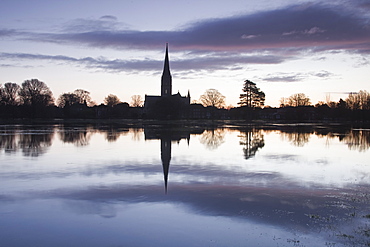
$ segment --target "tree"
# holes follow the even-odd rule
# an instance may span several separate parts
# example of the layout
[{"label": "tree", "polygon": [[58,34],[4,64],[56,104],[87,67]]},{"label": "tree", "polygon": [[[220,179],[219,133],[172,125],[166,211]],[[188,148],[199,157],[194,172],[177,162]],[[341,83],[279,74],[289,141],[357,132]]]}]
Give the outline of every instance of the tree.
[{"label": "tree", "polygon": [[308,97],[303,93],[297,93],[299,94],[294,94],[289,97],[290,98],[285,99],[284,105],[282,106],[290,106],[294,107],[305,106],[309,106],[311,103],[309,97]]},{"label": "tree", "polygon": [[19,94],[20,90],[20,86],[18,84],[9,82],[7,83],[5,83],[3,88],[0,88],[1,102],[5,105],[11,105],[16,106],[14,105],[19,105],[20,101]]},{"label": "tree", "polygon": [[143,105],[143,101],[141,96],[139,95],[134,95],[132,96],[131,97],[131,106],[134,107],[142,107]]},{"label": "tree", "polygon": [[54,99],[51,91],[47,85],[43,82],[38,80],[39,79],[30,79],[32,80],[27,80],[22,83],[22,86],[19,92],[19,95],[24,105],[28,105],[36,107],[48,106],[53,104],[54,103]]},{"label": "tree", "polygon": [[240,100],[239,105],[243,106],[252,107],[250,108],[260,107],[264,106],[265,98],[265,93],[258,88],[255,83],[249,80],[244,80],[244,85],[242,90],[244,93],[239,95]]},{"label": "tree", "polygon": [[357,93],[350,93],[345,101],[348,109],[355,110],[359,109],[362,110],[369,110],[370,108],[370,94],[365,90],[361,90]]},{"label": "tree", "polygon": [[205,107],[210,106],[214,107],[219,108],[223,107],[225,104],[225,96],[222,95],[218,90],[214,89],[207,89],[203,95],[201,95],[199,100]]},{"label": "tree", "polygon": [[118,104],[122,102],[120,100],[116,95],[110,94],[106,97],[105,97],[104,101],[107,106],[113,107],[113,106]]},{"label": "tree", "polygon": [[57,105],[62,108],[71,106],[75,104],[85,104],[90,106],[94,104],[92,100],[91,102],[90,92],[87,91],[82,89],[76,89],[73,93],[69,92],[68,93],[64,93],[61,95],[59,97],[57,101]]},{"label": "tree", "polygon": [[63,93],[62,96],[61,94],[57,100],[57,103],[58,107],[62,108],[69,107],[75,104],[79,104],[80,102],[80,100],[76,94],[72,93]]},{"label": "tree", "polygon": [[75,95],[77,96],[79,100],[79,104],[85,104],[90,106],[94,104],[92,100],[91,101],[90,92],[87,91],[82,89],[76,89],[74,92]]}]

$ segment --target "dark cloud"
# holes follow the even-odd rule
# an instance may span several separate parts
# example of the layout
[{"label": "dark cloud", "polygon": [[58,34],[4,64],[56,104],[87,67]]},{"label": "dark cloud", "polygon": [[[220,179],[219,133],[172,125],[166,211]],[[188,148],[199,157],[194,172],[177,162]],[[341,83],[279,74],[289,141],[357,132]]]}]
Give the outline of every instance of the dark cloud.
[{"label": "dark cloud", "polygon": [[[189,25],[182,30],[168,31],[146,31],[124,30],[112,30],[111,25],[117,20],[108,17],[97,20],[78,20],[73,27],[69,26],[69,33],[47,34],[37,35],[36,39],[47,41],[51,39],[66,42],[80,43],[91,46],[100,47],[150,49],[162,47],[165,42],[173,43],[176,49],[187,50],[204,50],[209,51],[270,49],[296,47],[303,49],[313,48],[322,50],[341,49],[350,49],[361,50],[370,46],[370,28],[368,19],[343,10],[336,6],[314,5],[307,5],[291,6],[281,9],[224,18],[203,20]],[[84,32],[80,30],[89,30]]]},{"label": "dark cloud", "polygon": [[[258,50],[270,50],[278,48],[291,48],[323,50],[343,49],[361,51],[370,47],[370,22],[369,17],[333,5],[305,4],[251,14],[214,19],[207,19],[192,23],[180,30],[168,31],[145,31],[118,29],[119,24],[115,16],[103,16],[98,19],[79,19],[69,22],[60,33],[29,33],[26,38],[40,42],[77,43],[96,47],[122,49],[130,48],[143,49],[157,49],[167,42],[173,43],[173,49],[182,50],[226,51],[233,50],[245,51]],[[0,33],[4,33],[10,32],[3,29]]]},{"label": "dark cloud", "polygon": [[[190,55],[183,59],[171,61],[171,66],[179,72],[187,70],[201,71],[228,70],[244,68],[249,64],[277,64],[289,60],[299,58],[303,55],[318,53],[325,51],[344,51],[370,55],[370,17],[363,11],[354,12],[355,7],[348,8],[349,4],[337,5],[326,5],[309,3],[255,13],[228,17],[202,20],[190,24],[177,30],[163,31],[149,31],[129,30],[113,16],[107,15],[103,16],[98,19],[78,19],[71,21],[64,25],[60,32],[48,33],[20,32],[4,29],[0,31],[0,37],[13,37],[14,39],[31,40],[35,42],[48,42],[66,45],[81,45],[99,48],[106,48],[117,49],[121,51],[129,49],[148,50],[154,50],[163,49],[164,43],[168,41],[171,45],[171,52],[181,52]],[[162,66],[162,61],[150,59],[138,60],[110,60],[103,58],[77,58],[62,56],[52,56],[25,54],[14,54],[19,58],[27,59],[36,58],[46,60],[79,63],[86,67],[116,72],[159,71]],[[308,76],[298,73],[292,74],[269,75],[263,80],[268,81],[297,81],[302,80]],[[355,6],[367,5],[367,1],[357,1]],[[331,75],[322,73],[315,76],[323,78]]]}]

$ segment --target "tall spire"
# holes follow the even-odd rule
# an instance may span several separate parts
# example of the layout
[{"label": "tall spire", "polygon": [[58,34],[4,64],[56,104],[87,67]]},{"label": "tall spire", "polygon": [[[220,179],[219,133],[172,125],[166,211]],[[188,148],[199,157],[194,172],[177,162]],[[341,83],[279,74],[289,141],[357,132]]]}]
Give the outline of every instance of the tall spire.
[{"label": "tall spire", "polygon": [[163,73],[169,73],[170,75],[169,63],[168,48],[168,43],[166,43],[166,50],[165,55],[164,68]]},{"label": "tall spire", "polygon": [[168,48],[168,43],[166,43],[166,49],[165,56],[164,67],[161,80],[161,96],[167,96],[172,95],[172,77],[170,71],[169,63]]}]

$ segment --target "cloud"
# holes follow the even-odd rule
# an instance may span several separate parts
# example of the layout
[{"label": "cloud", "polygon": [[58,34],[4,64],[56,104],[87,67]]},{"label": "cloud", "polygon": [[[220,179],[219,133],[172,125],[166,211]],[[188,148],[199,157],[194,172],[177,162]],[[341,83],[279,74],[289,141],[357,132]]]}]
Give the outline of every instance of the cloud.
[{"label": "cloud", "polygon": [[285,32],[281,35],[285,36],[296,35],[298,34],[311,35],[322,33],[326,32],[324,31],[326,30],[323,30],[318,27],[312,27],[312,28],[308,30],[309,29],[307,29],[303,31],[295,31]]},{"label": "cloud", "polygon": [[[305,48],[320,46],[328,50],[333,48],[338,49],[342,44],[347,50],[350,45],[354,45],[357,50],[359,44],[370,44],[370,30],[364,19],[348,14],[337,8],[328,8],[321,5],[312,5],[304,8],[290,7],[248,15],[235,16],[226,18],[204,20],[190,25],[187,29],[174,31],[152,31],[148,32],[134,31],[122,31],[103,33],[99,32],[81,33],[76,33],[69,36],[60,35],[59,38],[94,46],[133,47],[140,48],[158,45],[162,46],[165,40],[175,44],[178,49],[192,50],[196,49],[211,50],[242,50],[265,49],[284,48],[293,46]],[[286,36],[281,34],[295,31],[294,35]]]},{"label": "cloud", "polygon": [[269,74],[264,77],[259,79],[268,82],[293,82],[302,81],[311,78],[315,78],[326,79],[330,77],[334,76],[334,74],[330,72],[324,70],[317,72],[297,73],[283,73]]},{"label": "cloud", "polygon": [[[48,55],[21,53],[0,53],[0,59],[25,60],[29,60],[33,62],[37,60],[52,62],[56,62],[75,63],[91,69],[97,69],[109,72],[131,72],[135,73],[141,71],[148,71],[157,72],[161,70],[163,65],[163,60],[145,59],[140,60],[134,59],[125,60],[119,59],[115,59],[111,60],[103,57],[94,58],[90,57],[77,58],[61,55]],[[208,56],[188,58],[171,61],[171,67],[175,69],[179,73],[191,70],[194,71],[203,71],[226,70],[237,68],[244,65],[253,64],[275,64],[280,63],[284,60],[280,57],[271,55],[257,56],[242,54],[226,57],[222,54],[215,53]]]},{"label": "cloud", "polygon": [[12,29],[0,29],[0,37],[15,36],[17,33],[17,31]]},{"label": "cloud", "polygon": [[116,29],[119,25],[119,23],[115,17],[111,16],[104,16],[98,19],[85,19],[81,18],[72,20],[63,25],[62,31],[65,33],[72,32],[85,33],[83,32],[105,31],[112,31]]},{"label": "cloud", "polygon": [[103,20],[117,21],[118,20],[117,17],[110,15],[105,15],[99,18]]},{"label": "cloud", "polygon": [[178,50],[230,51],[235,50],[249,51],[258,50],[269,50],[280,48],[296,47],[302,49],[312,49],[318,47],[322,50],[343,49],[353,49],[360,52],[367,47],[369,51],[370,41],[370,32],[369,17],[350,11],[342,6],[315,4],[308,4],[304,5],[290,6],[279,9],[266,11],[250,14],[214,19],[207,19],[189,24],[183,29],[168,31],[145,31],[122,29],[117,29],[120,25],[115,16],[103,16],[98,19],[78,19],[70,22],[58,33],[30,33],[22,38],[40,42],[55,42],[84,45],[103,48],[124,49],[128,48],[145,49],[158,49],[166,42],[170,42]]},{"label": "cloud", "polygon": [[[247,64],[278,64],[289,60],[301,58],[308,51],[312,54],[330,51],[346,51],[350,53],[370,54],[370,17],[364,11],[354,12],[355,7],[349,8],[347,4],[339,5],[327,5],[310,3],[306,4],[291,6],[249,14],[221,18],[207,19],[191,23],[176,30],[158,31],[150,31],[130,30],[114,16],[106,15],[96,19],[76,19],[64,24],[58,32],[30,32],[5,29],[0,29],[0,37],[4,39],[51,43],[63,45],[74,45],[98,48],[116,49],[121,51],[129,49],[156,51],[163,49],[164,43],[169,42],[171,46],[171,53],[178,52],[189,55],[183,59],[171,60],[171,66],[180,74],[185,70],[198,71],[233,70],[244,69]],[[126,60],[118,59],[110,60],[102,57],[98,58],[87,57],[83,58],[77,58],[60,55],[46,55],[11,53],[2,53],[1,56],[11,59],[34,59],[74,63],[93,69],[102,70],[110,72],[159,72],[162,67],[162,60],[145,59],[137,60],[130,59]],[[290,82],[303,80],[311,75],[297,73],[289,74],[268,75],[264,81],[283,81]],[[361,6],[367,2],[358,1],[356,6]],[[368,60],[363,60],[360,64],[367,64]],[[326,74],[322,74],[320,77],[324,78]]]},{"label": "cloud", "polygon": [[261,35],[247,35],[245,34],[240,37],[243,39],[254,39],[259,37]]}]

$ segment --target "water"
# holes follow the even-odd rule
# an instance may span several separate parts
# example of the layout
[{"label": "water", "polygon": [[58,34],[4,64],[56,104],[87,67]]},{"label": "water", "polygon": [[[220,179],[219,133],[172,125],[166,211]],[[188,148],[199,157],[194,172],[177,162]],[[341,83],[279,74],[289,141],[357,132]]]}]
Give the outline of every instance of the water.
[{"label": "water", "polygon": [[365,129],[300,128],[284,126],[264,128],[219,128],[215,129],[153,126],[142,128],[129,128],[120,126],[64,125],[0,125],[0,246],[229,246],[370,246],[370,240],[370,131]]}]

